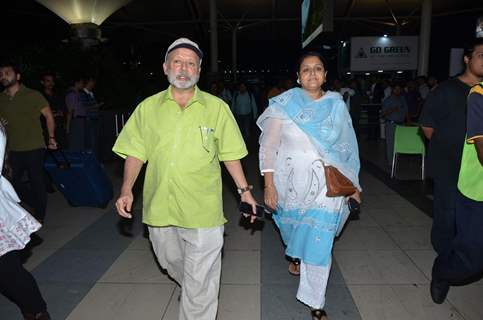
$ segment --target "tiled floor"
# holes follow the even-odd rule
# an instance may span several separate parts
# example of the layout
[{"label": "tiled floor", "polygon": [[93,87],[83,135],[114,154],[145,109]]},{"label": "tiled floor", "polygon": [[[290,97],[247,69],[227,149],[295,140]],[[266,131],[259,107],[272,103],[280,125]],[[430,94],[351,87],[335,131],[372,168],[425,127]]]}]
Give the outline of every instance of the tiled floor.
[{"label": "tiled floor", "polygon": [[[414,190],[405,198],[398,191],[398,185],[407,191],[412,188],[403,182],[387,182],[387,169],[381,161],[382,149],[379,142],[361,147],[363,157],[372,162],[362,169],[361,179],[364,190],[364,203],[360,220],[349,222],[334,247],[334,262],[328,289],[326,308],[331,319],[396,320],[434,320],[483,320],[483,280],[468,286],[451,288],[447,301],[441,305],[434,304],[429,295],[430,270],[435,255],[429,241],[431,222],[426,205],[415,200],[418,195]],[[70,208],[59,193],[50,194],[48,219],[40,234],[45,241],[34,250],[26,265],[37,279],[54,319],[84,320],[135,319],[177,320],[179,289],[158,267],[138,219],[132,224],[132,238],[120,235],[117,226],[118,219],[110,205],[107,209]],[[236,320],[309,319],[308,308],[295,300],[298,278],[289,275],[280,239],[271,221],[265,220],[262,230],[251,230],[241,226],[231,181],[226,181],[224,191],[225,211],[229,221],[225,227],[225,240],[218,320]],[[0,319],[11,320],[21,319],[16,307],[0,296]],[[256,157],[252,155],[243,162],[251,182],[259,183]],[[117,189],[120,182],[117,167],[110,165],[109,170]],[[412,178],[407,172],[417,168],[402,166],[400,176]],[[139,219],[140,202],[134,209]],[[261,199],[260,188],[254,192]]]}]

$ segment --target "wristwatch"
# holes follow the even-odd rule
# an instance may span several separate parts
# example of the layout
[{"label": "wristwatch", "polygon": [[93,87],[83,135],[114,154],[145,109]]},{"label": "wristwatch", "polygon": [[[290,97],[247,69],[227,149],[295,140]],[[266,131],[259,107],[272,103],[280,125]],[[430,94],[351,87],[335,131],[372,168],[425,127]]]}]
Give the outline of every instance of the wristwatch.
[{"label": "wristwatch", "polygon": [[248,185],[248,186],[241,188],[237,188],[238,194],[241,195],[244,193],[253,189],[253,186],[252,185]]}]

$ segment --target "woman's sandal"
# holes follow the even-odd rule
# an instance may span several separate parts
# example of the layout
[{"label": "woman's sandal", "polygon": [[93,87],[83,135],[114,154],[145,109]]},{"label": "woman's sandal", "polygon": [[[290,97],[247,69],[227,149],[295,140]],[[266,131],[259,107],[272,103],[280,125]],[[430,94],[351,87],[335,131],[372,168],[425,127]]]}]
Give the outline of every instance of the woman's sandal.
[{"label": "woman's sandal", "polygon": [[288,267],[288,271],[291,275],[298,276],[300,275],[300,260],[298,259],[292,259]]},{"label": "woman's sandal", "polygon": [[311,312],[312,320],[328,320],[328,319],[327,315],[325,311],[321,309],[312,309]]}]

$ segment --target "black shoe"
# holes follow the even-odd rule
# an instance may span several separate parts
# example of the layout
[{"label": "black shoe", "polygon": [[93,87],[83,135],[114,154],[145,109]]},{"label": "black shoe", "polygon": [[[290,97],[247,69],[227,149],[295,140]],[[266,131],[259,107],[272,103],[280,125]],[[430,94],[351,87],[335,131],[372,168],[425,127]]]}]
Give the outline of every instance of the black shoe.
[{"label": "black shoe", "polygon": [[24,320],[51,320],[51,318],[48,312],[46,311],[33,314],[35,313],[23,313],[22,311],[22,314],[24,318]]},{"label": "black shoe", "polygon": [[30,236],[30,240],[28,244],[25,246],[28,248],[32,248],[37,246],[43,243],[44,240],[39,236],[35,233],[32,233]]},{"label": "black shoe", "polygon": [[430,286],[430,291],[431,297],[434,303],[438,304],[442,304],[445,300],[447,296],[450,287],[448,283],[444,281],[440,281],[432,278]]},{"label": "black shoe", "polygon": [[46,189],[47,193],[51,194],[56,192],[56,191],[55,187],[51,184],[50,183],[46,185]]},{"label": "black shoe", "polygon": [[313,320],[326,320],[328,319],[327,315],[325,311],[321,309],[311,309],[311,316]]},{"label": "black shoe", "polygon": [[355,221],[360,220],[360,216],[358,211],[353,211],[355,212],[350,212],[349,216],[349,220],[351,221]]},{"label": "black shoe", "polygon": [[118,229],[120,234],[126,237],[134,237],[134,235],[132,231],[133,227],[132,219],[127,219],[121,218],[117,224]]}]

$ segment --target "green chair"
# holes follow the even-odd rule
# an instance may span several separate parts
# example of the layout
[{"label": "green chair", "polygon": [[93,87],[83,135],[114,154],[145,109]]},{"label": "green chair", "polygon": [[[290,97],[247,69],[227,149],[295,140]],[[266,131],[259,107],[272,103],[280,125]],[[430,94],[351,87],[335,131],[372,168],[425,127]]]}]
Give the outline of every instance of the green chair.
[{"label": "green chair", "polygon": [[396,168],[397,158],[397,154],[420,154],[422,158],[422,166],[421,164],[422,171],[421,176],[421,180],[424,180],[424,176],[425,168],[424,164],[425,150],[425,146],[422,134],[420,127],[416,126],[401,126],[397,125],[395,130],[394,147],[392,163],[391,178],[394,178]]}]

